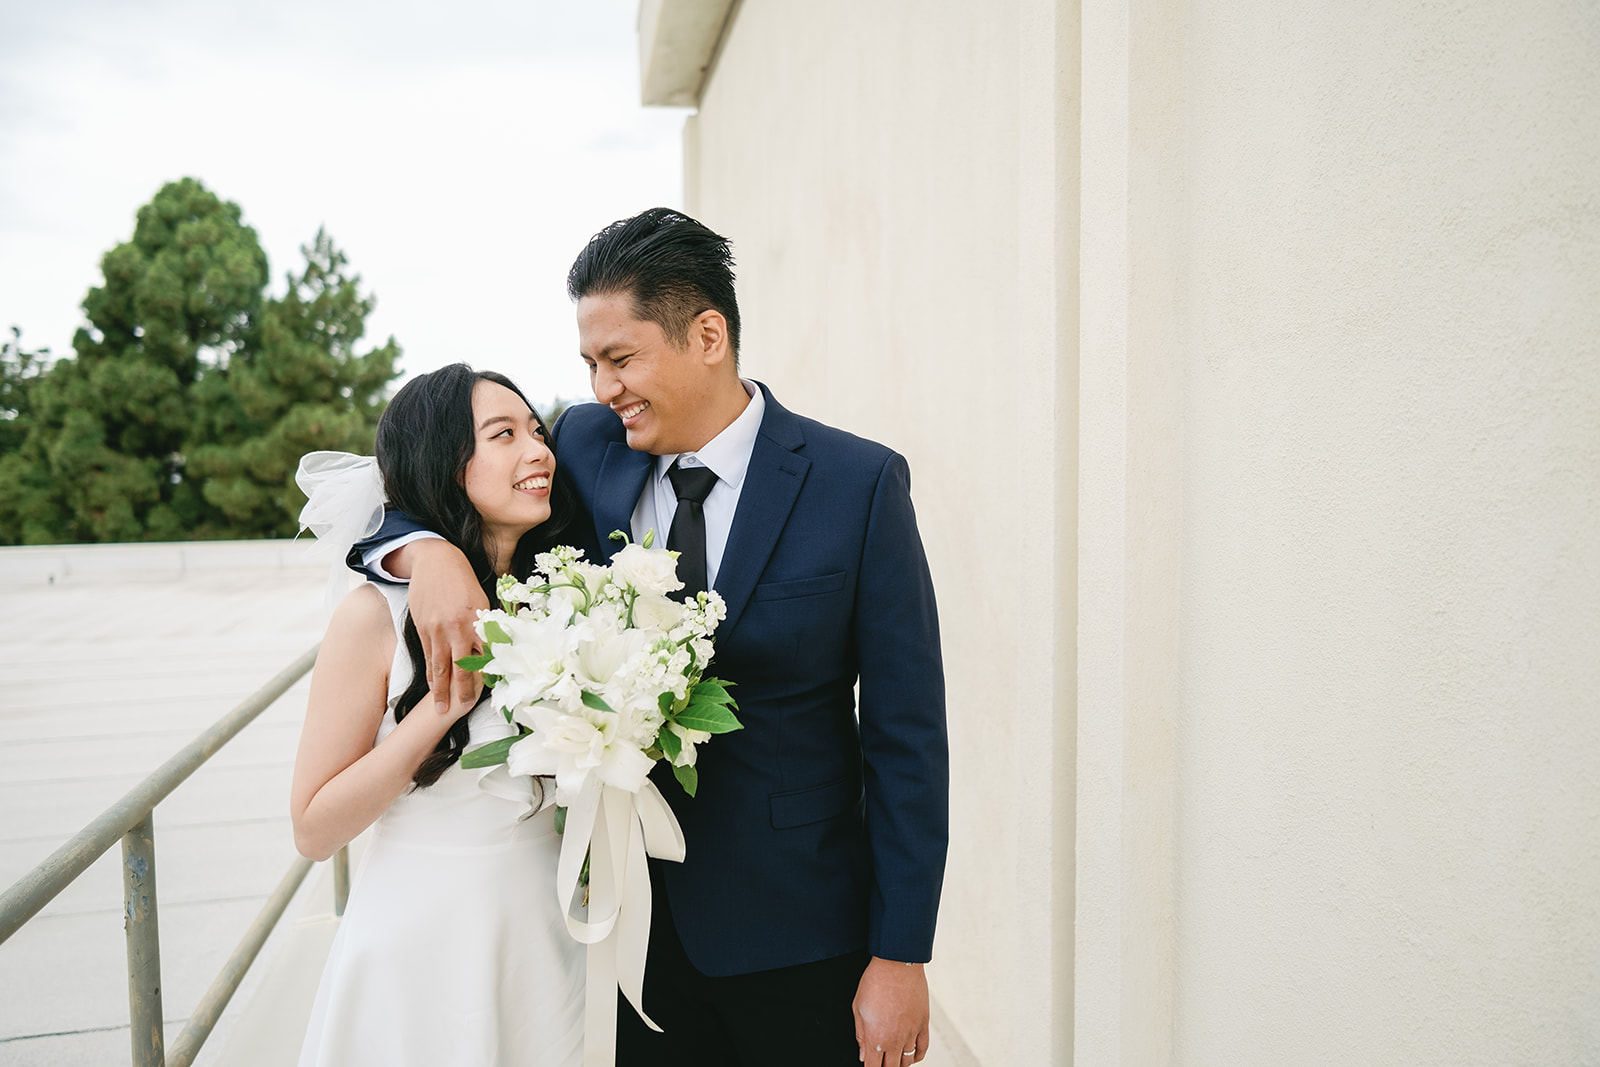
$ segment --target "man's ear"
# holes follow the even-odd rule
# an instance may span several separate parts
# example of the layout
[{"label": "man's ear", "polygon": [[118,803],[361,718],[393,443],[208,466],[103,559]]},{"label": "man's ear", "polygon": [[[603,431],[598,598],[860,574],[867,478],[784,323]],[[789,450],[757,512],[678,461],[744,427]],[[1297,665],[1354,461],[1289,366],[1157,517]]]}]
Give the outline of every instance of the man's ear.
[{"label": "man's ear", "polygon": [[723,315],[714,309],[707,309],[694,318],[688,332],[689,345],[696,355],[708,366],[715,366],[731,361],[731,350],[726,321]]}]

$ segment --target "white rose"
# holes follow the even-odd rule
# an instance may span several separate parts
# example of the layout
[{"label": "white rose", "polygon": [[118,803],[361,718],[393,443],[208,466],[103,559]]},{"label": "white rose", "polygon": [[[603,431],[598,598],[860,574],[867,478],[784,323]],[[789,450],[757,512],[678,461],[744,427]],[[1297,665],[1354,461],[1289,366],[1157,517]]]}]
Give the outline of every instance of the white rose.
[{"label": "white rose", "polygon": [[614,580],[631,586],[642,594],[662,595],[684,588],[676,573],[676,562],[673,554],[663,549],[647,549],[637,544],[628,544],[613,558],[611,564]]},{"label": "white rose", "polygon": [[665,631],[672,629],[681,619],[684,609],[683,605],[659,594],[642,592],[633,605],[633,621],[635,626],[642,629]]}]

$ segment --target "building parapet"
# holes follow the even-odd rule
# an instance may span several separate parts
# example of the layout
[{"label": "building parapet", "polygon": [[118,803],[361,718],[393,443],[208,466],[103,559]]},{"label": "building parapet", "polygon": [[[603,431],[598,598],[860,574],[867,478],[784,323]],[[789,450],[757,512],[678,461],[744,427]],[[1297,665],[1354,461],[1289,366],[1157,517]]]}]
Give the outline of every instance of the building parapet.
[{"label": "building parapet", "polygon": [[638,19],[642,103],[647,106],[698,106],[701,93],[738,0],[641,0]]}]

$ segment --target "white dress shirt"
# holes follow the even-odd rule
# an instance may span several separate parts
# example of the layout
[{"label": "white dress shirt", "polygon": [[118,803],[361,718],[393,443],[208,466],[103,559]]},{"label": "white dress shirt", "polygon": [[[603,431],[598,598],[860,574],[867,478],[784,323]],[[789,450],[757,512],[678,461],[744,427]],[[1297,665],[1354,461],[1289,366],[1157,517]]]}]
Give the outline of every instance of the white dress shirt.
[{"label": "white dress shirt", "polygon": [[630,520],[632,540],[641,543],[647,531],[655,530],[654,547],[664,547],[678,503],[668,472],[675,461],[682,467],[706,466],[718,477],[702,504],[706,528],[706,570],[708,586],[714,587],[765,408],[764,395],[755,384],[740,379],[751,400],[741,414],[706,445],[694,452],[656,456],[652,474],[640,496]]},{"label": "white dress shirt", "polygon": [[[675,460],[685,467],[703,466],[712,470],[718,478],[702,504],[706,527],[708,586],[714,587],[748,467],[765,409],[764,395],[756,384],[740,379],[751,402],[733,422],[697,452],[658,456],[630,519],[632,540],[640,544],[648,531],[655,530],[653,545],[664,549],[678,500],[667,473]],[[392,577],[381,565],[385,556],[416,540],[439,537],[436,533],[420,530],[382,543],[364,552],[363,563],[379,578],[402,585],[407,580]]]}]

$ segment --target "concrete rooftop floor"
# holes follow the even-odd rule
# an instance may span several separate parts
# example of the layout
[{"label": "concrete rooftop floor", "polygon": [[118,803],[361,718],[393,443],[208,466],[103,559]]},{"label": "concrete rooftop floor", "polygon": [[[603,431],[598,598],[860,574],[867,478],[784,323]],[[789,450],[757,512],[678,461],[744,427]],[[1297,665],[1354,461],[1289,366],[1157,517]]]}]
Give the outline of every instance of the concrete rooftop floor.
[{"label": "concrete rooftop floor", "polygon": [[[306,543],[259,541],[0,549],[0,887],[11,884],[204,729],[320,639],[328,566]],[[157,807],[154,815],[164,1011],[169,1044],[295,856],[287,814],[287,790],[306,694],[303,680]],[[119,846],[115,847],[0,948],[0,1063],[16,1066],[128,1063],[130,1046]],[[200,1064],[216,1063],[282,935],[275,935],[200,1056]],[[301,896],[322,879],[315,870]]]}]

